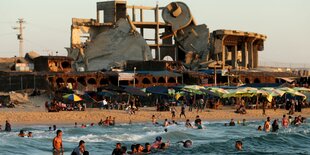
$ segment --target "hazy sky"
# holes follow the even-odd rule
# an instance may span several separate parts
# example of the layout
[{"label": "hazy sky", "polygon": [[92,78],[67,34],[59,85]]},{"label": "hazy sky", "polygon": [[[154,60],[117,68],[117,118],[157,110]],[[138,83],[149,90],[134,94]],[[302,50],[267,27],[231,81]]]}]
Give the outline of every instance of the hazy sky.
[{"label": "hazy sky", "polygon": [[[265,50],[259,53],[259,60],[262,64],[266,63],[277,64],[274,62],[290,64],[291,63],[310,64],[310,51],[308,45],[310,45],[310,0],[183,0],[190,8],[192,13],[198,24],[204,23],[209,27],[211,31],[219,29],[228,29],[255,32],[267,35],[268,37],[265,43]],[[75,17],[80,18],[96,18],[96,4],[97,0],[0,0],[0,57],[12,57],[18,54],[18,41],[16,38],[17,31],[12,29],[12,26],[17,26],[16,19],[23,17],[27,23],[25,25],[25,51],[29,51],[33,50],[45,55],[50,51],[58,51],[61,55],[66,55],[65,47],[70,47],[70,32],[71,18]],[[157,1],[153,0],[128,0],[128,4],[133,5],[140,5],[155,6]],[[172,0],[158,0],[159,6],[165,6]]]}]

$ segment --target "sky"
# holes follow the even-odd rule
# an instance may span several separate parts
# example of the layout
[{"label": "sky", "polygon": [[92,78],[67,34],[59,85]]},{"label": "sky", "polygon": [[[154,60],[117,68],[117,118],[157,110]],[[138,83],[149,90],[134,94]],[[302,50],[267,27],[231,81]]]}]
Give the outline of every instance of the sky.
[{"label": "sky", "polygon": [[[264,34],[268,37],[265,43],[265,47],[264,51],[259,52],[259,61],[260,65],[271,65],[275,66],[288,65],[310,66],[310,49],[305,45],[310,45],[310,0],[214,0],[183,0],[189,7],[193,16],[198,24],[206,24],[211,31],[219,29],[239,30]],[[26,22],[24,32],[24,52],[35,51],[42,55],[47,55],[58,51],[59,55],[66,55],[67,53],[64,47],[70,47],[70,33],[71,19],[75,17],[78,18],[96,18],[96,4],[97,0],[0,0],[0,57],[13,57],[18,54],[18,41],[16,35],[18,32],[11,27],[18,26],[16,22],[18,18],[23,18]],[[155,6],[157,2],[161,6],[165,6],[171,2],[171,0],[127,0],[128,5],[136,5]]]}]

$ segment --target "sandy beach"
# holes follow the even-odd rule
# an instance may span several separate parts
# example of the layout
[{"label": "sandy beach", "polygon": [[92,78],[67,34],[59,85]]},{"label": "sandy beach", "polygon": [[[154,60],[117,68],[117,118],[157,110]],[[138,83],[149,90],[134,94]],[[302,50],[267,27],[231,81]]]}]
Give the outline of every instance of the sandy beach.
[{"label": "sandy beach", "polygon": [[[171,120],[171,112],[159,112],[155,110],[155,107],[142,108],[133,115],[129,115],[126,111],[116,110],[110,110],[88,109],[85,111],[70,111],[52,112],[47,112],[41,107],[28,107],[26,108],[4,109],[0,109],[0,120],[1,124],[4,124],[5,120],[9,120],[13,126],[16,125],[26,126],[29,125],[51,125],[55,124],[62,125],[73,125],[75,121],[80,124],[83,123],[89,124],[92,123],[98,123],[100,119],[104,119],[109,116],[116,117],[116,123],[129,123],[131,118],[132,123],[145,122],[151,122],[151,116],[154,115],[158,117],[157,121],[161,122],[165,119]],[[226,106],[222,110],[206,109],[202,112],[196,112],[194,108],[192,112],[188,112],[188,107],[186,110],[186,114],[187,118],[193,122],[197,114],[205,121],[215,121],[226,120],[228,121],[232,118],[236,120],[236,121],[244,119],[249,120],[262,120],[269,116],[271,117],[271,119],[277,118],[281,119],[283,114],[287,114],[288,111],[282,109],[278,109],[275,111],[271,109],[266,110],[266,116],[262,115],[262,109],[252,110],[247,110],[247,114],[243,114],[245,115],[235,113],[233,107]],[[303,109],[301,113],[295,113],[294,116],[301,115],[305,117],[310,117],[310,108],[305,108],[307,109]],[[180,107],[177,106],[176,121],[184,121],[186,120],[183,116],[179,119]]]}]

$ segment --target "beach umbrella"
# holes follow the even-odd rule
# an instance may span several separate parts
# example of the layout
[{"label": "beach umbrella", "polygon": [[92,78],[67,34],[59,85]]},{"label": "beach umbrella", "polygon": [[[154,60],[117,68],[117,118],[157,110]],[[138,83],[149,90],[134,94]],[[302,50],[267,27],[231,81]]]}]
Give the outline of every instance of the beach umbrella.
[{"label": "beach umbrella", "polygon": [[210,90],[205,89],[201,89],[202,93],[203,91],[204,93],[212,96],[220,97],[223,96],[218,93],[216,93]]},{"label": "beach umbrella", "polygon": [[197,85],[188,85],[184,86],[181,90],[184,91],[194,94],[200,94],[198,95],[205,94],[200,90],[204,90],[205,88],[205,87]]},{"label": "beach umbrella", "polygon": [[141,96],[147,96],[147,94],[140,89],[135,87],[131,87],[127,86],[129,87],[125,87],[124,91],[132,95]]},{"label": "beach umbrella", "polygon": [[232,90],[228,90],[229,93],[223,95],[223,97],[227,98],[232,97],[251,97],[257,94],[257,90],[256,88],[246,87],[244,88],[240,88]]},{"label": "beach umbrella", "polygon": [[65,95],[62,97],[72,101],[81,101],[82,99],[82,98],[74,94],[69,94]]},{"label": "beach umbrella", "polygon": [[110,97],[115,95],[118,94],[111,91],[105,90],[101,90],[103,91],[96,93],[101,96],[105,96]]},{"label": "beach umbrella", "polygon": [[284,91],[284,92],[294,96],[299,96],[305,98],[306,98],[306,95],[303,94],[299,92],[298,91],[291,88],[285,87],[281,88],[278,88],[278,90],[280,90]]},{"label": "beach umbrella", "polygon": [[197,90],[204,89],[206,88],[204,86],[194,85],[186,85],[182,88],[185,89]]},{"label": "beach umbrella", "polygon": [[149,93],[163,95],[168,95],[168,88],[164,86],[154,86],[146,88],[146,92]]},{"label": "beach umbrella", "polygon": [[293,89],[300,92],[310,92],[310,89],[309,88],[301,87],[294,87]]},{"label": "beach umbrella", "polygon": [[286,93],[284,91],[277,89],[267,87],[269,88],[266,88],[265,87],[260,89],[268,93],[270,96],[275,97],[280,97],[284,95]]}]

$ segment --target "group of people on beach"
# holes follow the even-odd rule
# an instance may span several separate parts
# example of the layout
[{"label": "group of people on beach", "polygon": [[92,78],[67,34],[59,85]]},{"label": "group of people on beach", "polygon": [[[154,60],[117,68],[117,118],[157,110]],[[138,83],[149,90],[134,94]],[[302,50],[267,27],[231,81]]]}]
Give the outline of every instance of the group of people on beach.
[{"label": "group of people on beach", "polygon": [[166,143],[162,141],[162,137],[161,136],[157,136],[152,144],[149,143],[145,143],[144,147],[142,144],[132,144],[130,148],[132,150],[127,151],[127,147],[122,145],[121,143],[116,143],[116,146],[112,153],[112,155],[120,155],[133,154],[137,155],[154,153],[155,152],[162,151],[166,149],[170,146],[170,142],[169,139]]},{"label": "group of people on beach", "polygon": [[50,102],[46,101],[45,103],[45,107],[48,112],[52,112],[67,111],[75,111],[73,110],[80,111],[85,111],[86,107],[87,106],[81,103],[75,103],[73,102],[69,104],[66,104],[60,101],[53,100]]}]

